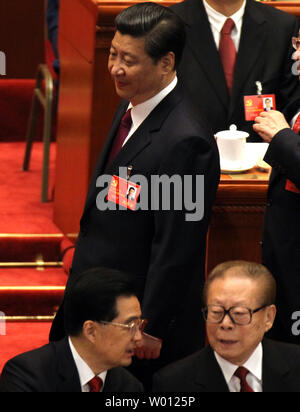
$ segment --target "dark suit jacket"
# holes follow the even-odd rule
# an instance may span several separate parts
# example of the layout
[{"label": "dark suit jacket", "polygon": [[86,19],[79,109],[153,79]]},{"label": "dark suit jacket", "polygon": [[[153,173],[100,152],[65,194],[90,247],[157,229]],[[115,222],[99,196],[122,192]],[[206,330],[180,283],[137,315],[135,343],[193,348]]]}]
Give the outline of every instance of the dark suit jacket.
[{"label": "dark suit jacket", "polygon": [[[293,332],[293,325],[298,318],[292,320],[292,314],[300,310],[299,300],[300,292],[300,194],[287,191],[285,187],[288,178],[300,189],[300,137],[288,128],[277,134],[270,144],[264,160],[271,165],[273,169],[270,181],[264,226],[263,243],[263,262],[270,270],[276,278],[278,288],[277,297],[278,312],[274,327],[270,334],[274,338],[285,341],[300,343],[300,335],[296,336]],[[300,98],[291,105],[290,114],[295,114],[300,107]],[[286,116],[290,119],[289,112]],[[300,325],[297,329],[300,332]]]},{"label": "dark suit jacket", "polygon": [[[100,156],[88,195],[81,223],[81,229],[75,253],[68,289],[78,274],[90,268],[99,266],[110,267],[131,272],[135,277],[138,296],[142,303],[143,314],[149,321],[145,332],[164,340],[164,347],[168,347],[168,355],[174,360],[192,353],[204,343],[205,329],[203,322],[198,312],[205,275],[206,239],[211,211],[219,180],[220,171],[218,150],[213,136],[197,120],[182,93],[181,88],[179,85],[157,106],[130,139],[107,169],[105,167],[110,148],[122,117],[128,104],[123,102],[117,112],[106,143]],[[151,175],[166,176],[205,175],[204,194],[199,203],[204,202],[204,216],[202,220],[191,222],[185,220],[188,212],[184,205],[183,210],[175,210],[172,200],[170,210],[163,211],[160,204],[159,210],[112,210],[99,211],[96,207],[96,198],[101,189],[96,187],[96,178],[104,173],[111,175],[119,174],[119,166],[126,167],[133,165],[132,175],[138,174],[146,177],[149,183],[148,195],[151,196]],[[55,339],[59,330],[59,322],[57,317],[52,328],[51,339]],[[190,188],[195,192],[195,178]],[[142,184],[142,191],[147,190]]]},{"label": "dark suit jacket", "polygon": [[[209,346],[187,358],[168,366],[154,375],[153,392],[230,392],[221,369],[218,364],[214,354],[212,348]],[[289,345],[265,339],[263,342],[263,372],[262,376],[263,384],[263,392],[300,392],[300,347],[296,345]]]},{"label": "dark suit jacket", "polygon": [[[40,348],[15,357],[6,364],[0,378],[0,392],[81,392],[81,388],[79,376],[71,351],[67,337],[59,342],[49,344]],[[102,392],[143,392],[143,385],[125,369],[118,367],[108,371],[104,387]]]},{"label": "dark suit jacket", "polygon": [[277,107],[280,111],[292,100],[300,95],[300,85],[297,77],[292,75],[291,69],[293,62],[291,58],[293,51],[291,41],[292,36],[298,33],[299,22],[295,17],[280,11],[271,6],[259,3],[252,0],[247,1],[236,65],[232,99],[229,98],[222,65],[205,9],[201,0],[187,0],[171,7],[185,21],[187,30],[187,43],[180,68],[179,74],[188,93],[201,114],[205,115],[212,126],[214,133],[223,130],[228,129],[231,124],[236,124],[240,130],[247,131],[250,135],[249,141],[261,141],[261,139],[252,129],[253,122],[245,122],[243,96],[257,94],[256,81],[261,81],[264,94],[276,94]]}]

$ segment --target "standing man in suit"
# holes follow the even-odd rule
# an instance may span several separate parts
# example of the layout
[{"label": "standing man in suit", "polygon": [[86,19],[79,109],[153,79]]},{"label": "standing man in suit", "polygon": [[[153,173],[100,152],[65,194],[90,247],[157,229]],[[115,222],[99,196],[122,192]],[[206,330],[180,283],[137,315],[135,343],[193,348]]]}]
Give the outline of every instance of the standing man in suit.
[{"label": "standing man in suit", "polygon": [[285,344],[269,340],[264,338],[265,333],[272,327],[276,313],[275,301],[276,289],[275,279],[265,267],[259,264],[241,261],[225,262],[216,267],[209,276],[204,289],[204,298],[205,306],[203,313],[206,320],[209,345],[196,353],[167,367],[154,376],[154,391],[175,392],[300,392],[300,348],[296,345]]},{"label": "standing man in suit", "polygon": [[249,141],[261,141],[260,137],[252,130],[253,122],[245,121],[244,96],[256,95],[258,90],[256,82],[261,82],[263,95],[275,94],[277,107],[280,111],[292,100],[300,94],[300,86],[291,72],[291,64],[292,48],[290,42],[291,37],[298,32],[299,22],[297,18],[278,10],[271,6],[260,3],[253,0],[186,0],[182,3],[172,6],[173,10],[185,20],[187,31],[187,43],[178,73],[196,108],[205,115],[212,126],[214,133],[223,130],[227,130],[231,124],[236,124],[238,128],[250,134]]},{"label": "standing man in suit", "polygon": [[141,310],[139,302],[135,294],[133,284],[127,274],[113,270],[101,268],[88,271],[81,276],[66,297],[65,306],[65,319],[66,331],[68,336],[61,341],[49,344],[39,349],[18,356],[8,362],[5,366],[0,379],[0,392],[137,392],[143,391],[143,387],[124,367],[128,366],[132,361],[135,349],[141,342],[141,332],[144,322],[141,318]]},{"label": "standing man in suit", "polygon": [[[272,338],[293,343],[300,343],[300,214],[300,116],[293,117],[295,112],[300,112],[300,95],[285,112],[286,117],[278,111],[263,113],[257,118],[254,128],[266,142],[270,144],[264,160],[271,165],[273,169],[270,180],[264,226],[263,241],[263,262],[272,272],[276,278],[278,289],[277,305],[278,309],[278,315],[271,333]],[[299,62],[300,70],[300,35],[298,41],[298,49],[294,55],[294,59]]]},{"label": "standing man in suit", "polygon": [[[124,98],[116,113],[107,141],[100,156],[87,198],[69,281],[71,285],[80,272],[91,267],[103,265],[121,270],[132,269],[139,293],[143,314],[148,320],[145,332],[153,339],[143,339],[143,344],[138,353],[139,359],[152,359],[160,356],[159,362],[165,363],[182,357],[193,352],[205,342],[204,325],[197,312],[205,277],[206,239],[211,212],[220,176],[218,150],[213,136],[199,120],[183,95],[176,73],[185,42],[184,24],[172,10],[155,3],[140,3],[123,11],[116,19],[116,32],[112,41],[108,65],[118,95]],[[106,201],[106,195],[113,195],[111,186],[120,182],[120,167],[126,171],[123,181],[128,179],[128,186],[139,186],[141,203],[146,199],[146,207],[138,207],[134,210],[119,205],[116,197],[112,201]],[[59,313],[53,325],[51,339],[56,339],[64,333]],[[165,190],[156,190],[158,179],[174,182]],[[109,176],[110,185],[102,182],[102,175]],[[124,142],[120,143],[118,138],[125,127]],[[144,370],[151,370],[146,360]]]}]

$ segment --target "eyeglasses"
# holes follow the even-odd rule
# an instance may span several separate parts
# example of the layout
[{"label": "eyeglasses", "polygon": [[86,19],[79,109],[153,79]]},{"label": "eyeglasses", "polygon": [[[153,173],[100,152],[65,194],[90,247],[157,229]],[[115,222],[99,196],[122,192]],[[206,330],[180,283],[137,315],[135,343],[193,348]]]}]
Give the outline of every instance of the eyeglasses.
[{"label": "eyeglasses", "polygon": [[123,324],[114,322],[103,321],[99,321],[99,323],[106,325],[110,325],[123,328],[128,330],[132,335],[134,335],[139,331],[142,333],[144,330],[148,321],[145,319],[136,319],[127,324]]},{"label": "eyeglasses", "polygon": [[261,310],[270,305],[264,305],[258,308],[253,310],[246,307],[240,306],[234,306],[226,310],[223,306],[219,305],[209,305],[202,309],[203,315],[205,320],[210,323],[217,324],[222,323],[226,315],[228,315],[232,322],[237,325],[248,325],[251,323],[253,315],[254,314]]}]

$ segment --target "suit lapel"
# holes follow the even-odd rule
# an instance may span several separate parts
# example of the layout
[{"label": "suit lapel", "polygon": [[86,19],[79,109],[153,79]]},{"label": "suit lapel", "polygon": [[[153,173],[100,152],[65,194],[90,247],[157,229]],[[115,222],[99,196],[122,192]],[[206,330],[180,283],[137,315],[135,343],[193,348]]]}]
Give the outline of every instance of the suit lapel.
[{"label": "suit lapel", "polygon": [[59,342],[52,344],[56,346],[55,347],[57,356],[57,368],[59,379],[57,383],[57,392],[81,392],[81,386],[78,372],[74,361],[68,341],[68,338],[66,338]]},{"label": "suit lapel", "polygon": [[209,346],[204,349],[203,355],[199,361],[198,365],[195,365],[195,381],[196,387],[198,387],[200,392],[229,392],[229,389],[222,372],[217,362],[212,348]]},{"label": "suit lapel", "polygon": [[152,133],[161,129],[162,124],[176,105],[182,99],[182,90],[180,85],[177,85],[173,91],[163,99],[161,103],[156,107],[144,121],[123,147],[110,166],[107,170],[108,174],[111,172],[116,171],[116,167],[128,165],[135,157],[151,143],[151,135]]},{"label": "suit lapel", "polygon": [[111,369],[107,372],[105,383],[103,390],[103,392],[124,392],[124,385],[128,385],[128,382],[125,383],[122,378],[122,374],[120,373],[120,369],[121,368],[118,367]]},{"label": "suit lapel", "polygon": [[102,173],[104,171],[112,145],[116,135],[122,119],[127,109],[129,104],[128,101],[123,100],[117,110],[114,118],[112,124],[110,131],[102,150],[97,164],[96,171],[98,175]]},{"label": "suit lapel", "polygon": [[273,342],[266,339],[263,342],[263,392],[282,392],[289,391],[288,383],[288,379],[290,368],[282,358],[280,353]]},{"label": "suit lapel", "polygon": [[126,101],[122,101],[120,105],[117,110],[114,118],[107,138],[101,151],[94,173],[92,177],[88,192],[84,211],[88,210],[94,202],[94,193],[96,185],[96,181],[99,176],[103,174],[106,164],[112,145],[120,124],[122,118],[125,113],[129,103]]},{"label": "suit lapel", "polygon": [[[229,100],[229,96],[223,69],[218,50],[215,43],[206,12],[202,1],[199,0],[195,1],[186,2],[186,10],[187,40],[187,45],[192,51],[198,63],[215,93],[223,105],[227,108]],[[221,81],[216,81],[216,79],[221,79]]]},{"label": "suit lapel", "polygon": [[[244,16],[239,49],[235,69],[234,83],[229,112],[229,117],[231,117],[239,99],[245,84],[248,80],[249,74],[256,66],[257,61],[263,52],[263,48],[267,31],[265,29],[265,19],[261,12],[257,8],[255,3],[252,0],[247,2]],[[262,77],[255,80],[259,81],[263,81],[263,67],[259,77]]]}]

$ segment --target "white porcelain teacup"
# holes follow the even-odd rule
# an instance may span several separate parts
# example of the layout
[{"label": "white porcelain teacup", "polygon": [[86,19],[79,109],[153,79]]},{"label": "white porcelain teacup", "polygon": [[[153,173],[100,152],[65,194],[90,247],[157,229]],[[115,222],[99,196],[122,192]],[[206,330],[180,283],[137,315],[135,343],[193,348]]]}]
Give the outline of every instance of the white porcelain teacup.
[{"label": "white porcelain teacup", "polygon": [[222,131],[218,132],[215,136],[220,155],[221,169],[224,170],[235,170],[243,167],[245,162],[246,144],[246,140],[249,136],[248,132],[238,131],[236,126],[232,125],[229,130]]}]

